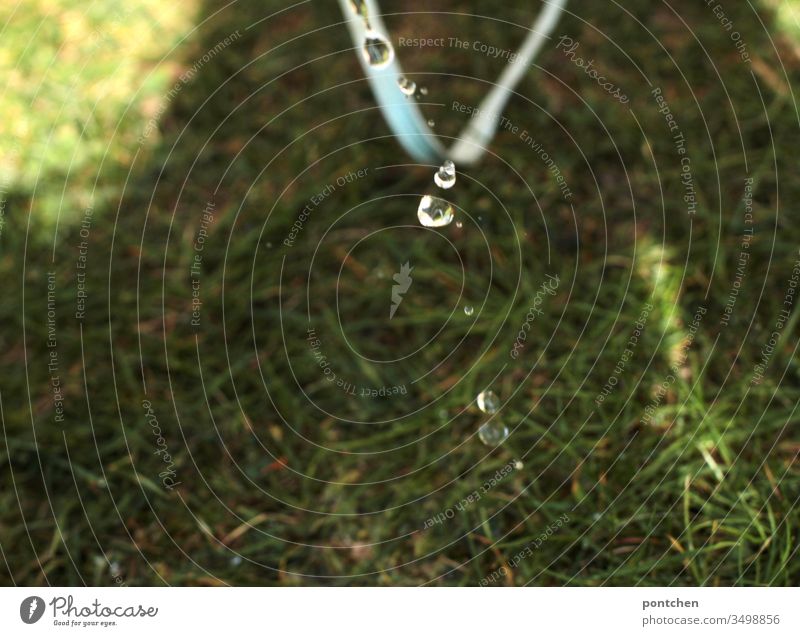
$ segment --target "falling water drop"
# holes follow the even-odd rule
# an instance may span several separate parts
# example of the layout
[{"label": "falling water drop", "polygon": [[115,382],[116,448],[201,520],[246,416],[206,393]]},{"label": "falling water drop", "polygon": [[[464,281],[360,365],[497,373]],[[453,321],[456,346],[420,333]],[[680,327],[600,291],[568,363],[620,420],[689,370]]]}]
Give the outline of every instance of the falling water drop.
[{"label": "falling water drop", "polygon": [[420,87],[419,92],[422,96],[424,96],[428,95],[428,88],[426,87]]},{"label": "falling water drop", "polygon": [[414,81],[402,76],[398,77],[398,85],[402,93],[408,97],[409,96],[413,95],[416,89],[416,84]]},{"label": "falling water drop", "polygon": [[476,401],[479,409],[484,413],[488,415],[492,415],[496,413],[501,405],[498,397],[492,390],[484,390],[478,394]]},{"label": "falling water drop", "polygon": [[449,189],[455,184],[456,178],[456,171],[454,163],[450,160],[446,160],[438,170],[434,176],[434,181],[436,185],[443,189]]},{"label": "falling water drop", "polygon": [[430,128],[434,128],[435,127],[435,123],[434,120],[430,119],[427,122],[427,123]]},{"label": "falling water drop", "polygon": [[366,31],[362,52],[367,63],[374,68],[382,68],[388,65],[394,59],[394,51],[390,42],[381,34],[373,30]]},{"label": "falling water drop", "polygon": [[517,459],[518,460],[514,460],[514,468],[517,470],[521,470],[524,466],[523,462]]},{"label": "falling water drop", "polygon": [[448,225],[452,222],[454,215],[454,211],[452,205],[443,199],[433,196],[427,195],[422,197],[417,212],[419,221],[423,226],[430,227],[442,227]]},{"label": "falling water drop", "polygon": [[466,316],[472,316],[474,312],[474,308],[470,305],[466,305],[464,308],[464,312]]},{"label": "falling water drop", "polygon": [[456,227],[460,229],[461,228],[463,227],[463,223],[461,221],[457,221],[456,223]]},{"label": "falling water drop", "polygon": [[488,421],[479,428],[478,433],[480,440],[485,444],[489,446],[495,446],[501,444],[509,436],[509,431],[507,427],[500,422],[492,421]]}]

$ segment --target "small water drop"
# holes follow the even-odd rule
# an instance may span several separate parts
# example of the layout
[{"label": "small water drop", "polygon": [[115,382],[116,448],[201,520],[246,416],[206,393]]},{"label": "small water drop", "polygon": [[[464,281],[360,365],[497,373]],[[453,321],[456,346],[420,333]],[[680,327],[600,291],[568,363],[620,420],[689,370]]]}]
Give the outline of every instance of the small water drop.
[{"label": "small water drop", "polygon": [[464,312],[466,316],[472,316],[474,312],[474,308],[470,305],[466,305],[464,308]]},{"label": "small water drop", "polygon": [[419,205],[417,214],[420,222],[423,226],[430,227],[442,227],[448,225],[452,222],[454,215],[454,211],[452,205],[445,200],[434,196],[427,195],[422,197]]},{"label": "small water drop", "polygon": [[428,88],[426,87],[420,87],[419,92],[420,94],[424,96],[428,95]]},{"label": "small water drop", "polygon": [[434,128],[435,127],[435,123],[434,120],[430,119],[427,122],[427,123],[430,128]]},{"label": "small water drop", "polygon": [[494,415],[499,409],[500,405],[500,401],[497,395],[492,390],[484,390],[478,394],[476,401],[479,409],[484,413],[488,415]]},{"label": "small water drop", "polygon": [[416,84],[414,81],[402,76],[398,77],[398,85],[402,93],[407,96],[410,96],[414,94],[416,89]]},{"label": "small water drop", "polygon": [[367,4],[365,0],[349,0],[350,7],[354,14],[358,15],[366,20],[368,17],[368,9]]},{"label": "small water drop", "polygon": [[388,65],[394,59],[394,51],[390,42],[381,34],[373,30],[366,31],[362,52],[367,63],[374,68],[382,68]]},{"label": "small water drop", "polygon": [[238,555],[236,555],[230,558],[230,565],[234,567],[235,567],[239,566],[242,562],[242,557]]},{"label": "small water drop", "polygon": [[480,440],[485,444],[489,446],[496,446],[502,443],[508,437],[509,433],[508,428],[501,423],[494,421],[488,421],[479,428],[478,433]]},{"label": "small water drop", "polygon": [[436,173],[434,176],[434,181],[436,185],[443,189],[449,189],[456,183],[456,171],[454,163],[450,160],[446,160]]},{"label": "small water drop", "polygon": [[517,470],[521,470],[524,466],[523,462],[519,460],[515,460],[514,463],[514,468]]},{"label": "small water drop", "polygon": [[456,227],[460,229],[461,228],[463,227],[463,223],[461,221],[457,221],[456,223]]}]

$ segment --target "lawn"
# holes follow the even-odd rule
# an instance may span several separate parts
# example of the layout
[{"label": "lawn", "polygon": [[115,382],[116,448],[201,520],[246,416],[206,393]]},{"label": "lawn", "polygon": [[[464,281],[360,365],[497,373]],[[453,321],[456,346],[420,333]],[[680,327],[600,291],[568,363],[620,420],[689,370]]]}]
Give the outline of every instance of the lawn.
[{"label": "lawn", "polygon": [[[798,2],[676,2],[573,3],[507,107],[503,124],[480,165],[459,167],[449,198],[458,221],[440,229],[420,226],[416,212],[421,195],[435,194],[434,165],[419,165],[404,154],[376,108],[335,2],[185,3],[179,11],[156,1],[28,0],[0,8],[0,204],[0,422],[0,584],[35,585],[799,585],[800,524],[799,222],[800,42]],[[385,20],[407,75],[428,90],[419,103],[444,139],[457,135],[507,61],[506,53],[521,42],[534,15],[526,3],[382,1]],[[485,421],[510,433],[499,445],[482,443],[477,430]],[[499,410],[489,417],[476,406],[476,395],[488,388],[499,397]],[[396,301],[392,289],[406,264],[412,281]],[[444,40],[441,46],[399,45],[399,38]],[[589,61],[614,86],[603,86],[586,67]]]}]

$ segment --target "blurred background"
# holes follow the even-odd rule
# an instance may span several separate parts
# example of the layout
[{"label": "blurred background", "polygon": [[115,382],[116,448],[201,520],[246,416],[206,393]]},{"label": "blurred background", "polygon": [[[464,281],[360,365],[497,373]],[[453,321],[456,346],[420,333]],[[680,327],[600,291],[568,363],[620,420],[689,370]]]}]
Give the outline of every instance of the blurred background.
[{"label": "blurred background", "polygon": [[[416,212],[421,195],[436,194],[433,165],[418,165],[402,152],[375,105],[336,3],[107,1],[25,0],[0,7],[0,325],[0,583],[29,585],[733,585],[797,585],[799,482],[798,266],[800,1],[572,3],[506,109],[507,120],[478,167],[461,167],[448,197],[457,221],[439,229],[421,227]],[[527,32],[539,3],[382,1],[390,39],[434,131],[446,139],[457,135]],[[477,408],[476,395],[487,388],[497,394],[498,410]],[[397,304],[392,291],[407,262],[412,280]]]}]

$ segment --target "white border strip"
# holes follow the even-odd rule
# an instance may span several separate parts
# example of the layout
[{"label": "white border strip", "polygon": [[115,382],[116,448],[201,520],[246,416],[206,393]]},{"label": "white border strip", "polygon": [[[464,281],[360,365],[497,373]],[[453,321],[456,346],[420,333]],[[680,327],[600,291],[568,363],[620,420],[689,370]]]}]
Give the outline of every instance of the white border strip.
[{"label": "white border strip", "polygon": [[[798,588],[345,588],[0,588],[0,634],[187,634],[348,635],[454,635],[463,636],[495,634],[550,635],[700,634],[704,635],[727,634],[769,636],[798,633],[800,613],[797,601]],[[32,596],[45,608],[34,624],[24,624],[20,613],[27,613]],[[128,608],[138,616],[122,616]]]}]

